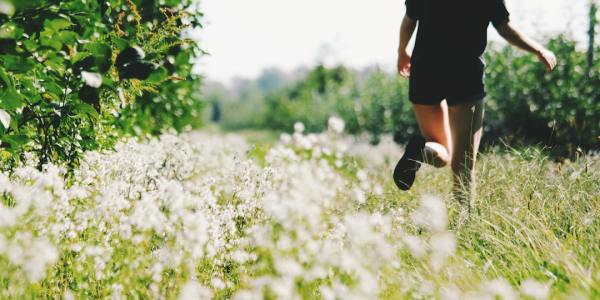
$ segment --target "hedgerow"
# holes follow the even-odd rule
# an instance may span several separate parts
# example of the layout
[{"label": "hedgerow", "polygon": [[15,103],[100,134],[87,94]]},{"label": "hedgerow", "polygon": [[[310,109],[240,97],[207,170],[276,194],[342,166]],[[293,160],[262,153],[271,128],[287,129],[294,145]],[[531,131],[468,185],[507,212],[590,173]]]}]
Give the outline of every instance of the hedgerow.
[{"label": "hedgerow", "polygon": [[192,90],[200,78],[192,73],[192,60],[202,53],[196,43],[184,36],[188,29],[200,26],[201,14],[192,0],[176,1],[130,0],[89,1],[79,0],[62,1],[52,0],[14,1],[0,0],[0,153],[4,168],[11,168],[28,159],[37,159],[39,169],[48,162],[64,162],[72,168],[77,165],[83,151],[109,148],[123,135],[142,136],[159,133],[169,128],[181,130],[190,125],[197,125],[201,103]]}]

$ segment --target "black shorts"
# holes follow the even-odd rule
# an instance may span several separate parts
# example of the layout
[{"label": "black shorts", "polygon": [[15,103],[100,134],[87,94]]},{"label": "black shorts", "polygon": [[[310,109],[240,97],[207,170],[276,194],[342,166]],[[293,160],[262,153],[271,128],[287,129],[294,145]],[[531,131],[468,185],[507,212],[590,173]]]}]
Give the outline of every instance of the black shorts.
[{"label": "black shorts", "polygon": [[484,85],[484,76],[485,64],[481,58],[466,59],[444,60],[444,61],[413,57],[411,63],[411,67],[409,83],[409,98],[412,103],[424,105],[435,105],[446,99],[448,105],[453,105],[483,100],[486,95]]}]

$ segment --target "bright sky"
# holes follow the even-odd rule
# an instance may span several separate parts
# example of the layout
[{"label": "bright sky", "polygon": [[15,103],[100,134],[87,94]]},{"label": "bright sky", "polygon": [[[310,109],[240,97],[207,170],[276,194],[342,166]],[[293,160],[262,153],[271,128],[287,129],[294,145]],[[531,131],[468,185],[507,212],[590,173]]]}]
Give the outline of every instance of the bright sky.
[{"label": "bright sky", "polygon": [[[227,83],[234,77],[255,78],[265,67],[278,67],[288,72],[302,65],[311,66],[318,62],[337,63],[359,68],[375,64],[389,70],[395,65],[399,26],[405,10],[404,0],[211,0],[202,0],[201,6],[205,15],[205,27],[198,35],[202,48],[211,54],[200,59],[199,70],[210,79]],[[566,29],[576,30],[578,39],[585,35],[587,0],[505,0],[515,23],[522,26],[525,33],[550,35]],[[493,32],[490,39],[499,39]]]}]

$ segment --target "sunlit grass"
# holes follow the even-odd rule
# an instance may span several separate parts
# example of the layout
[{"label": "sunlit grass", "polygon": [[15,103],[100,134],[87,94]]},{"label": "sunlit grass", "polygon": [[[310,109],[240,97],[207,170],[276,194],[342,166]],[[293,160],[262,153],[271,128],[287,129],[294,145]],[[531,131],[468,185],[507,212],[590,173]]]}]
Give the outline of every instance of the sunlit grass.
[{"label": "sunlit grass", "polygon": [[375,203],[381,207],[402,207],[408,210],[415,206],[420,194],[442,195],[449,207],[450,227],[456,235],[458,243],[457,254],[445,272],[436,274],[418,260],[413,262],[421,280],[444,281],[465,289],[472,288],[483,281],[498,278],[506,278],[513,286],[519,286],[524,280],[532,278],[551,283],[553,295],[562,298],[573,297],[572,292],[584,290],[592,298],[600,296],[600,275],[598,271],[600,260],[600,160],[596,157],[584,157],[575,162],[556,163],[535,148],[520,152],[511,150],[482,153],[479,158],[477,186],[477,195],[470,213],[464,206],[455,202],[451,196],[451,175],[449,170],[438,170],[428,166],[421,170],[413,190],[407,193],[395,192],[393,182],[381,175],[389,192]]},{"label": "sunlit grass", "polygon": [[[401,193],[391,180],[391,169],[403,151],[388,139],[376,147],[332,131],[312,136],[297,133],[280,138],[273,133],[251,132],[226,136],[214,127],[210,133],[164,136],[163,140],[117,147],[116,153],[91,154],[68,189],[55,169],[40,173],[32,169],[19,169],[4,189],[0,211],[5,217],[18,216],[14,224],[8,219],[0,221],[0,298],[97,298],[272,299],[345,299],[349,297],[392,299],[431,298],[458,299],[520,298],[529,295],[562,299],[600,297],[599,250],[600,222],[600,159],[596,156],[581,157],[578,161],[557,163],[538,150],[498,150],[481,153],[478,164],[477,195],[470,210],[451,198],[451,171],[423,166],[412,190]],[[19,254],[33,245],[43,251],[58,251],[58,257],[46,257],[32,265]],[[29,192],[49,191],[49,211],[40,200]],[[34,199],[28,212],[13,211],[29,199]],[[53,245],[36,242],[48,238]]]}]

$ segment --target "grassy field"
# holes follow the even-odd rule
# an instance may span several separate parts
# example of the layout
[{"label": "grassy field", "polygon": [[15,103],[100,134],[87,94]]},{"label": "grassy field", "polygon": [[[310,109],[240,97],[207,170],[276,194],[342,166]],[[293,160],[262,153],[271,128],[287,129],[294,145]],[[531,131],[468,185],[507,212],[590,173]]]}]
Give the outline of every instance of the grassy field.
[{"label": "grassy field", "polygon": [[482,153],[478,167],[478,195],[471,210],[455,202],[450,196],[451,178],[449,171],[423,167],[411,192],[398,192],[390,178],[391,169],[403,151],[387,137],[378,147],[332,130],[319,134],[296,133],[275,138],[271,132],[226,134],[213,129],[208,133],[191,133],[140,143],[132,141],[118,146],[115,152],[88,153],[74,177],[65,182],[63,169],[49,165],[43,173],[27,166],[0,177],[0,299],[42,298],[267,299],[398,299],[410,298],[475,299],[592,299],[600,297],[600,220],[600,157],[590,155],[573,162],[556,163],[535,149]]}]

